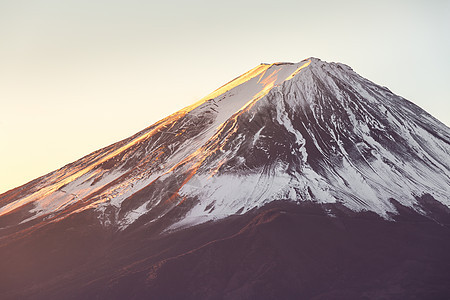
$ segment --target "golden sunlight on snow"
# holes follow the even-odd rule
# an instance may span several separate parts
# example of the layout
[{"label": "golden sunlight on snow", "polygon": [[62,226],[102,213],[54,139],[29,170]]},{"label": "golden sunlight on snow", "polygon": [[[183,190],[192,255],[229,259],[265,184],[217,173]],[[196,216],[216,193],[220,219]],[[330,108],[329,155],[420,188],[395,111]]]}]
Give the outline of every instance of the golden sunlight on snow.
[{"label": "golden sunlight on snow", "polygon": [[302,69],[308,66],[311,62],[311,60],[308,60],[307,62],[302,65],[288,77],[287,76],[286,80],[289,80],[296,76]]},{"label": "golden sunlight on snow", "polygon": [[271,67],[271,65],[265,64],[261,64],[224,85],[195,103],[187,107],[182,110],[188,112],[197,107],[206,101],[215,98],[220,95],[242,84],[259,75],[264,72]]}]

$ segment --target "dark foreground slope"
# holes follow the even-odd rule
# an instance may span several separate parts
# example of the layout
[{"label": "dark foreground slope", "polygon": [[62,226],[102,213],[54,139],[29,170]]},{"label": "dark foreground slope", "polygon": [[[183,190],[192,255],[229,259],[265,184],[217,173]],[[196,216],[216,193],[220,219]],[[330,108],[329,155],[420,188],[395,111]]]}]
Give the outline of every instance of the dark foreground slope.
[{"label": "dark foreground slope", "polygon": [[316,204],[304,203],[300,205],[287,202],[275,202],[262,208],[240,216],[233,216],[217,222],[204,224],[169,234],[158,234],[162,224],[129,229],[119,234],[108,234],[103,227],[87,226],[81,230],[80,222],[91,223],[89,213],[83,213],[47,226],[28,238],[21,238],[0,247],[1,262],[0,299],[448,299],[450,295],[450,221],[445,211],[437,222],[396,204],[402,213],[394,222],[385,221],[373,213],[355,213],[339,206],[320,207]]}]

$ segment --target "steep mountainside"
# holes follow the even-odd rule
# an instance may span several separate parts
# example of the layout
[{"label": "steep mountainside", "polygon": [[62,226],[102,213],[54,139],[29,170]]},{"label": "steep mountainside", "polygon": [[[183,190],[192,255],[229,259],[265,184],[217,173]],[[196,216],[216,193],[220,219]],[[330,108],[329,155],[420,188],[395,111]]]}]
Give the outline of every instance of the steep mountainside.
[{"label": "steep mountainside", "polygon": [[304,297],[317,299],[382,298],[421,298],[432,289],[436,299],[450,295],[445,283],[450,279],[444,267],[450,265],[450,129],[417,106],[360,76],[346,65],[312,58],[296,63],[262,64],[228,83],[193,105],[171,115],[129,138],[92,153],[54,172],[0,195],[0,255],[10,258],[0,264],[0,298],[69,299],[140,299],[156,294],[156,299],[271,299]]},{"label": "steep mountainside", "polygon": [[448,128],[414,104],[361,77],[346,65],[325,62],[312,58],[297,64],[282,63],[258,66],[227,84],[197,103],[162,120],[130,138],[95,152],[61,169],[0,196],[0,215],[10,215],[16,222],[24,223],[37,219],[57,219],[87,209],[95,209],[101,223],[123,229],[144,215],[152,212],[152,218],[163,216],[179,205],[185,206],[184,215],[174,228],[241,213],[275,200],[310,201],[321,203],[341,203],[355,211],[373,211],[387,219],[397,213],[391,199],[425,214],[417,199],[427,194],[449,207],[450,165],[450,134]]}]

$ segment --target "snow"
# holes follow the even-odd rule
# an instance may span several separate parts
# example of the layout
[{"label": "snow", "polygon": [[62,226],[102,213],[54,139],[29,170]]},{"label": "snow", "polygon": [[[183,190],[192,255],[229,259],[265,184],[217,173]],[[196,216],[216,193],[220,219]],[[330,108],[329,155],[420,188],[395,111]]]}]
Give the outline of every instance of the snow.
[{"label": "snow", "polygon": [[[450,207],[450,149],[448,128],[403,99],[359,76],[346,65],[328,63],[312,58],[296,64],[282,63],[258,66],[220,88],[193,105],[170,116],[126,141],[98,151],[41,179],[28,194],[0,207],[0,216],[32,203],[31,215],[20,222],[25,223],[41,216],[52,215],[65,210],[70,214],[92,209],[98,212],[100,221],[106,226],[114,225],[123,230],[155,207],[166,205],[159,217],[163,217],[177,202],[166,204],[164,187],[151,198],[145,199],[128,209],[122,203],[148,186],[178,176],[183,178],[174,189],[174,197],[192,202],[184,216],[168,229],[177,229],[240,214],[277,200],[312,201],[319,203],[340,203],[355,211],[372,211],[387,219],[397,211],[389,199],[397,201],[422,213],[415,198],[429,192],[436,200]],[[248,138],[250,147],[256,147],[270,154],[264,145],[271,137],[266,134],[271,123],[282,128],[292,137],[290,153],[301,165],[292,170],[288,163],[278,160],[263,168],[249,168],[246,164],[245,150],[238,158],[236,153]],[[276,112],[250,136],[240,131],[238,119],[247,117],[250,122],[266,107],[271,107]],[[322,172],[310,164],[307,141],[312,142],[324,158],[321,162]],[[386,143],[373,139],[373,129],[406,152],[400,153],[391,150]],[[183,130],[189,130],[198,125],[199,133],[189,139],[172,140],[167,138],[181,135]],[[123,153],[122,162],[110,169],[102,168],[100,164]],[[125,162],[136,157],[140,158],[131,169],[124,169]],[[294,122],[293,115],[303,113],[308,108],[313,114],[304,114],[299,123]],[[153,153],[167,149],[169,156],[161,160]],[[71,211],[70,206],[83,200],[86,205]],[[396,142],[392,132],[399,133],[403,140]],[[318,134],[317,128],[327,133],[326,139]],[[321,146],[330,143],[333,153]],[[237,165],[227,166],[233,158]],[[410,149],[415,155],[405,155]],[[192,175],[184,182],[185,174]],[[135,146],[143,151],[134,152]],[[222,166],[229,167],[220,172]],[[431,127],[437,134],[430,133]]]},{"label": "snow", "polygon": [[[372,211],[387,219],[397,212],[390,199],[395,199],[402,204],[420,212],[416,198],[426,192],[431,194],[440,202],[450,206],[449,146],[419,126],[414,125],[413,111],[406,109],[406,116],[402,106],[393,109],[392,105],[401,102],[383,89],[374,88],[372,83],[361,79],[350,69],[350,74],[336,71],[336,66],[313,62],[307,72],[296,74],[298,80],[292,79],[293,83],[285,83],[272,88],[271,105],[276,105],[276,122],[294,135],[298,144],[302,145],[301,150],[304,165],[302,171],[288,176],[285,170],[273,172],[268,176],[258,174],[223,174],[208,178],[199,176],[199,181],[205,183],[200,192],[182,188],[183,195],[198,199],[197,205],[186,214],[186,218],[173,225],[173,229],[218,219],[237,213],[242,213],[271,201],[285,199],[304,201],[316,201],[322,203],[340,203],[355,211]],[[306,162],[307,154],[305,146],[305,139],[292,123],[287,105],[294,112],[299,105],[307,103],[313,107],[314,120],[303,120],[309,123],[324,123],[323,115],[316,115],[316,109],[322,109],[315,99],[315,87],[309,71],[323,80],[344,109],[354,129],[353,133],[364,141],[354,144],[364,162],[357,161],[347,152],[341,139],[341,125],[338,121],[340,116],[332,116],[333,127],[326,128],[336,143],[338,152],[342,154],[341,165],[330,166],[325,177],[316,173]],[[423,156],[421,161],[405,159],[392,152],[371,137],[371,130],[375,129],[383,132],[392,140],[385,127],[376,117],[366,109],[365,105],[375,105],[381,113],[387,117],[393,127],[400,131],[411,147],[415,148]],[[357,108],[364,119],[358,119],[353,108],[348,105],[349,100],[339,89],[334,79],[330,78],[329,73],[351,84],[351,88],[358,98]],[[326,156],[326,150],[321,149],[318,137],[304,125],[318,150]],[[366,159],[360,149],[372,149],[370,152],[373,157],[370,161]],[[390,112],[397,109],[396,115],[403,117],[403,123],[399,123]],[[262,127],[253,137],[253,147],[260,136]],[[433,166],[426,165],[423,161],[429,161]],[[307,189],[314,195],[314,199],[308,194]],[[252,118],[258,112],[252,111]],[[265,106],[269,101],[263,101]],[[391,108],[385,108],[389,103]]]},{"label": "snow", "polygon": [[281,199],[290,189],[289,183],[291,180],[290,176],[282,172],[278,172],[274,174],[266,174],[262,173],[250,174],[244,176],[236,175],[222,175],[210,177],[204,175],[196,176],[195,179],[203,184],[202,188],[193,189],[188,186],[184,186],[179,193],[183,196],[194,197],[200,199],[197,204],[180,222],[173,225],[170,229],[173,229],[186,226],[186,221],[190,224],[220,219],[238,212],[244,213],[256,207],[260,207],[266,203],[277,199]]}]

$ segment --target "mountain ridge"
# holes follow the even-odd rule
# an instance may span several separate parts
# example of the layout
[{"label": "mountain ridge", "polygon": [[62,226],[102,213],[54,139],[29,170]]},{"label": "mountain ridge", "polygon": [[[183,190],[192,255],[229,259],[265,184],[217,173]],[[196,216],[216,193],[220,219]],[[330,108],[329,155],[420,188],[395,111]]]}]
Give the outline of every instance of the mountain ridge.
[{"label": "mountain ridge", "polygon": [[[40,189],[34,197],[39,199],[56,192],[72,195],[73,200],[94,195],[95,191],[82,195],[65,191],[63,187],[85,175],[90,174],[99,167],[103,170],[108,170],[110,164],[115,165],[114,160],[123,155],[133,155],[125,152],[129,150],[136,152],[133,147],[148,139],[159,134],[172,135],[178,136],[183,134],[187,128],[195,133],[191,136],[187,135],[184,140],[184,145],[188,142],[193,144],[192,137],[198,141],[185,154],[181,153],[181,158],[175,158],[168,172],[172,171],[197,155],[202,148],[214,151],[222,132],[226,131],[228,126],[236,126],[228,122],[237,122],[237,118],[254,107],[261,110],[261,106],[282,105],[281,107],[276,106],[277,121],[286,127],[288,136],[294,134],[298,143],[302,143],[304,136],[314,137],[305,126],[305,121],[318,123],[317,131],[335,125],[324,122],[324,114],[329,114],[333,118],[345,117],[345,122],[350,123],[360,122],[363,118],[372,117],[372,123],[380,128],[370,128],[361,122],[363,126],[360,130],[369,131],[373,138],[372,131],[382,130],[385,125],[380,123],[371,114],[362,117],[361,113],[368,113],[369,106],[363,107],[359,105],[360,109],[365,110],[355,116],[348,105],[353,105],[360,100],[350,98],[364,96],[369,102],[380,101],[373,96],[379,93],[397,102],[381,104],[384,114],[395,122],[399,122],[389,109],[388,104],[395,105],[400,101],[402,105],[419,112],[422,116],[432,121],[432,117],[410,102],[406,102],[400,97],[395,96],[387,88],[382,88],[359,76],[349,66],[338,63],[326,63],[316,58],[308,58],[296,64],[278,63],[258,66],[229,82],[194,104],[178,111],[129,138],[96,151],[81,159],[58,170],[65,171],[86,160],[91,160],[88,168],[82,168],[77,172],[69,170],[70,177],[63,173],[62,180],[57,176],[55,184]],[[426,122],[425,130],[437,138],[442,139],[448,144],[450,140],[450,135],[442,130],[442,123],[437,126],[431,122]],[[312,107],[296,124],[301,123],[303,128],[302,134],[294,127],[291,118],[297,117],[291,113],[296,110],[308,110],[308,104]],[[0,214],[4,214],[22,203],[27,204],[29,200],[26,196],[14,205],[7,204],[0,209]],[[314,139],[308,142],[311,153],[321,151],[319,141]],[[334,128],[326,134],[333,140],[339,142],[339,128]],[[204,124],[208,122],[209,127],[196,134],[191,124]],[[264,120],[255,125],[248,121],[249,128],[254,127],[258,128],[258,138],[264,128]],[[103,180],[107,186],[134,170],[128,170],[111,180]],[[285,86],[292,99],[277,98],[276,94],[283,95],[280,90]],[[317,98],[314,93],[318,91],[331,91],[333,96],[321,95],[322,99]],[[449,179],[449,166],[445,166],[444,175]],[[104,174],[95,178],[96,182],[101,182],[104,178]],[[363,83],[374,87],[370,89],[361,88]],[[345,83],[351,80],[356,84],[352,87]],[[335,144],[333,152],[337,146],[344,153],[342,145]],[[65,205],[72,201],[66,199],[59,205]],[[344,103],[340,106],[334,105],[333,101]],[[307,156],[308,152],[303,148],[302,156]],[[177,126],[179,122],[183,123],[175,131],[171,131]],[[43,179],[56,173],[53,172],[42,177]],[[157,163],[158,157],[154,157],[153,164]],[[0,196],[0,198],[5,198],[9,192]],[[346,89],[345,95],[341,94],[342,89]],[[268,98],[273,99],[273,103],[269,103]],[[332,110],[327,112],[327,104]],[[317,119],[316,114],[320,115],[322,119]],[[290,82],[294,77],[298,77],[295,81]],[[295,97],[304,99],[299,102]],[[435,160],[433,165],[440,165]],[[290,109],[291,117],[286,110]],[[447,144],[445,151],[449,152]],[[341,87],[336,84],[344,83]],[[316,113],[314,109],[321,109]],[[424,147],[418,144],[417,148]],[[375,110],[371,107],[373,115]],[[298,84],[303,85],[299,89]],[[164,176],[164,172],[158,176]],[[417,144],[413,137],[412,141]],[[263,100],[263,104],[258,103]],[[286,104],[291,107],[286,108]],[[441,130],[431,130],[437,128]]]},{"label": "mountain ridge", "polygon": [[[275,199],[307,199],[324,203],[342,201],[357,210],[372,210],[387,218],[396,210],[387,200],[393,195],[402,198],[409,193],[409,206],[417,205],[414,198],[429,192],[422,183],[424,191],[389,191],[382,200],[374,195],[380,192],[374,185],[388,188],[388,182],[373,182],[383,168],[386,175],[395,175],[397,181],[412,185],[400,177],[406,175],[416,181],[423,182],[423,175],[417,174],[408,163],[420,153],[424,162],[419,166],[437,181],[431,195],[449,207],[450,201],[446,193],[450,184],[450,168],[444,157],[450,153],[448,128],[412,103],[361,77],[348,66],[340,63],[327,63],[315,58],[309,58],[297,63],[278,63],[259,65],[224,85],[192,105],[178,111],[128,138],[94,152],[58,170],[0,196],[0,216],[12,213],[30,203],[36,205],[22,222],[64,211],[76,213],[84,209],[97,209],[101,222],[107,225],[119,222],[119,228],[124,228],[162,202],[180,204],[187,198],[216,197],[216,203],[203,203],[196,213],[184,217],[208,220],[223,217],[259,206]],[[238,186],[242,181],[249,180],[250,185],[275,186],[277,191],[268,190],[259,196],[263,202],[251,201],[242,207],[235,203],[249,202],[248,197],[256,198],[253,192],[241,187],[230,206],[228,194],[208,193],[204,182],[210,181],[216,191],[230,189],[225,183],[231,180]],[[226,167],[240,168],[247,176],[222,176],[223,182],[216,179]],[[18,200],[11,202],[29,184],[32,191]],[[258,165],[266,168],[266,175],[252,173]],[[144,191],[151,191],[145,196],[148,202],[134,201]],[[270,155],[280,164],[269,170]],[[277,150],[273,143],[277,134],[282,134],[284,138],[277,141]],[[255,156],[236,155],[239,151],[249,151]],[[341,185],[341,191],[330,191],[336,185]],[[354,198],[360,188],[365,189],[359,197]],[[436,178],[436,168],[441,170],[442,176]],[[349,187],[350,182],[360,182],[358,186]],[[397,168],[401,164],[405,165],[408,170]],[[371,203],[366,202],[366,197],[372,197]],[[335,163],[341,164],[341,169],[336,168]],[[257,144],[262,140],[266,141],[264,145]],[[383,159],[383,164],[373,167]],[[172,204],[162,211],[172,209]],[[397,134],[396,130],[401,130],[403,135]],[[199,190],[208,196],[200,196]]]},{"label": "mountain ridge", "polygon": [[260,65],[229,82],[197,102],[159,121],[128,138],[93,152],[57,170],[0,195],[0,256],[8,259],[0,260],[0,295],[1,299],[294,299],[448,299],[450,258],[450,129],[413,103],[360,76],[348,66],[309,58],[298,63]]}]

